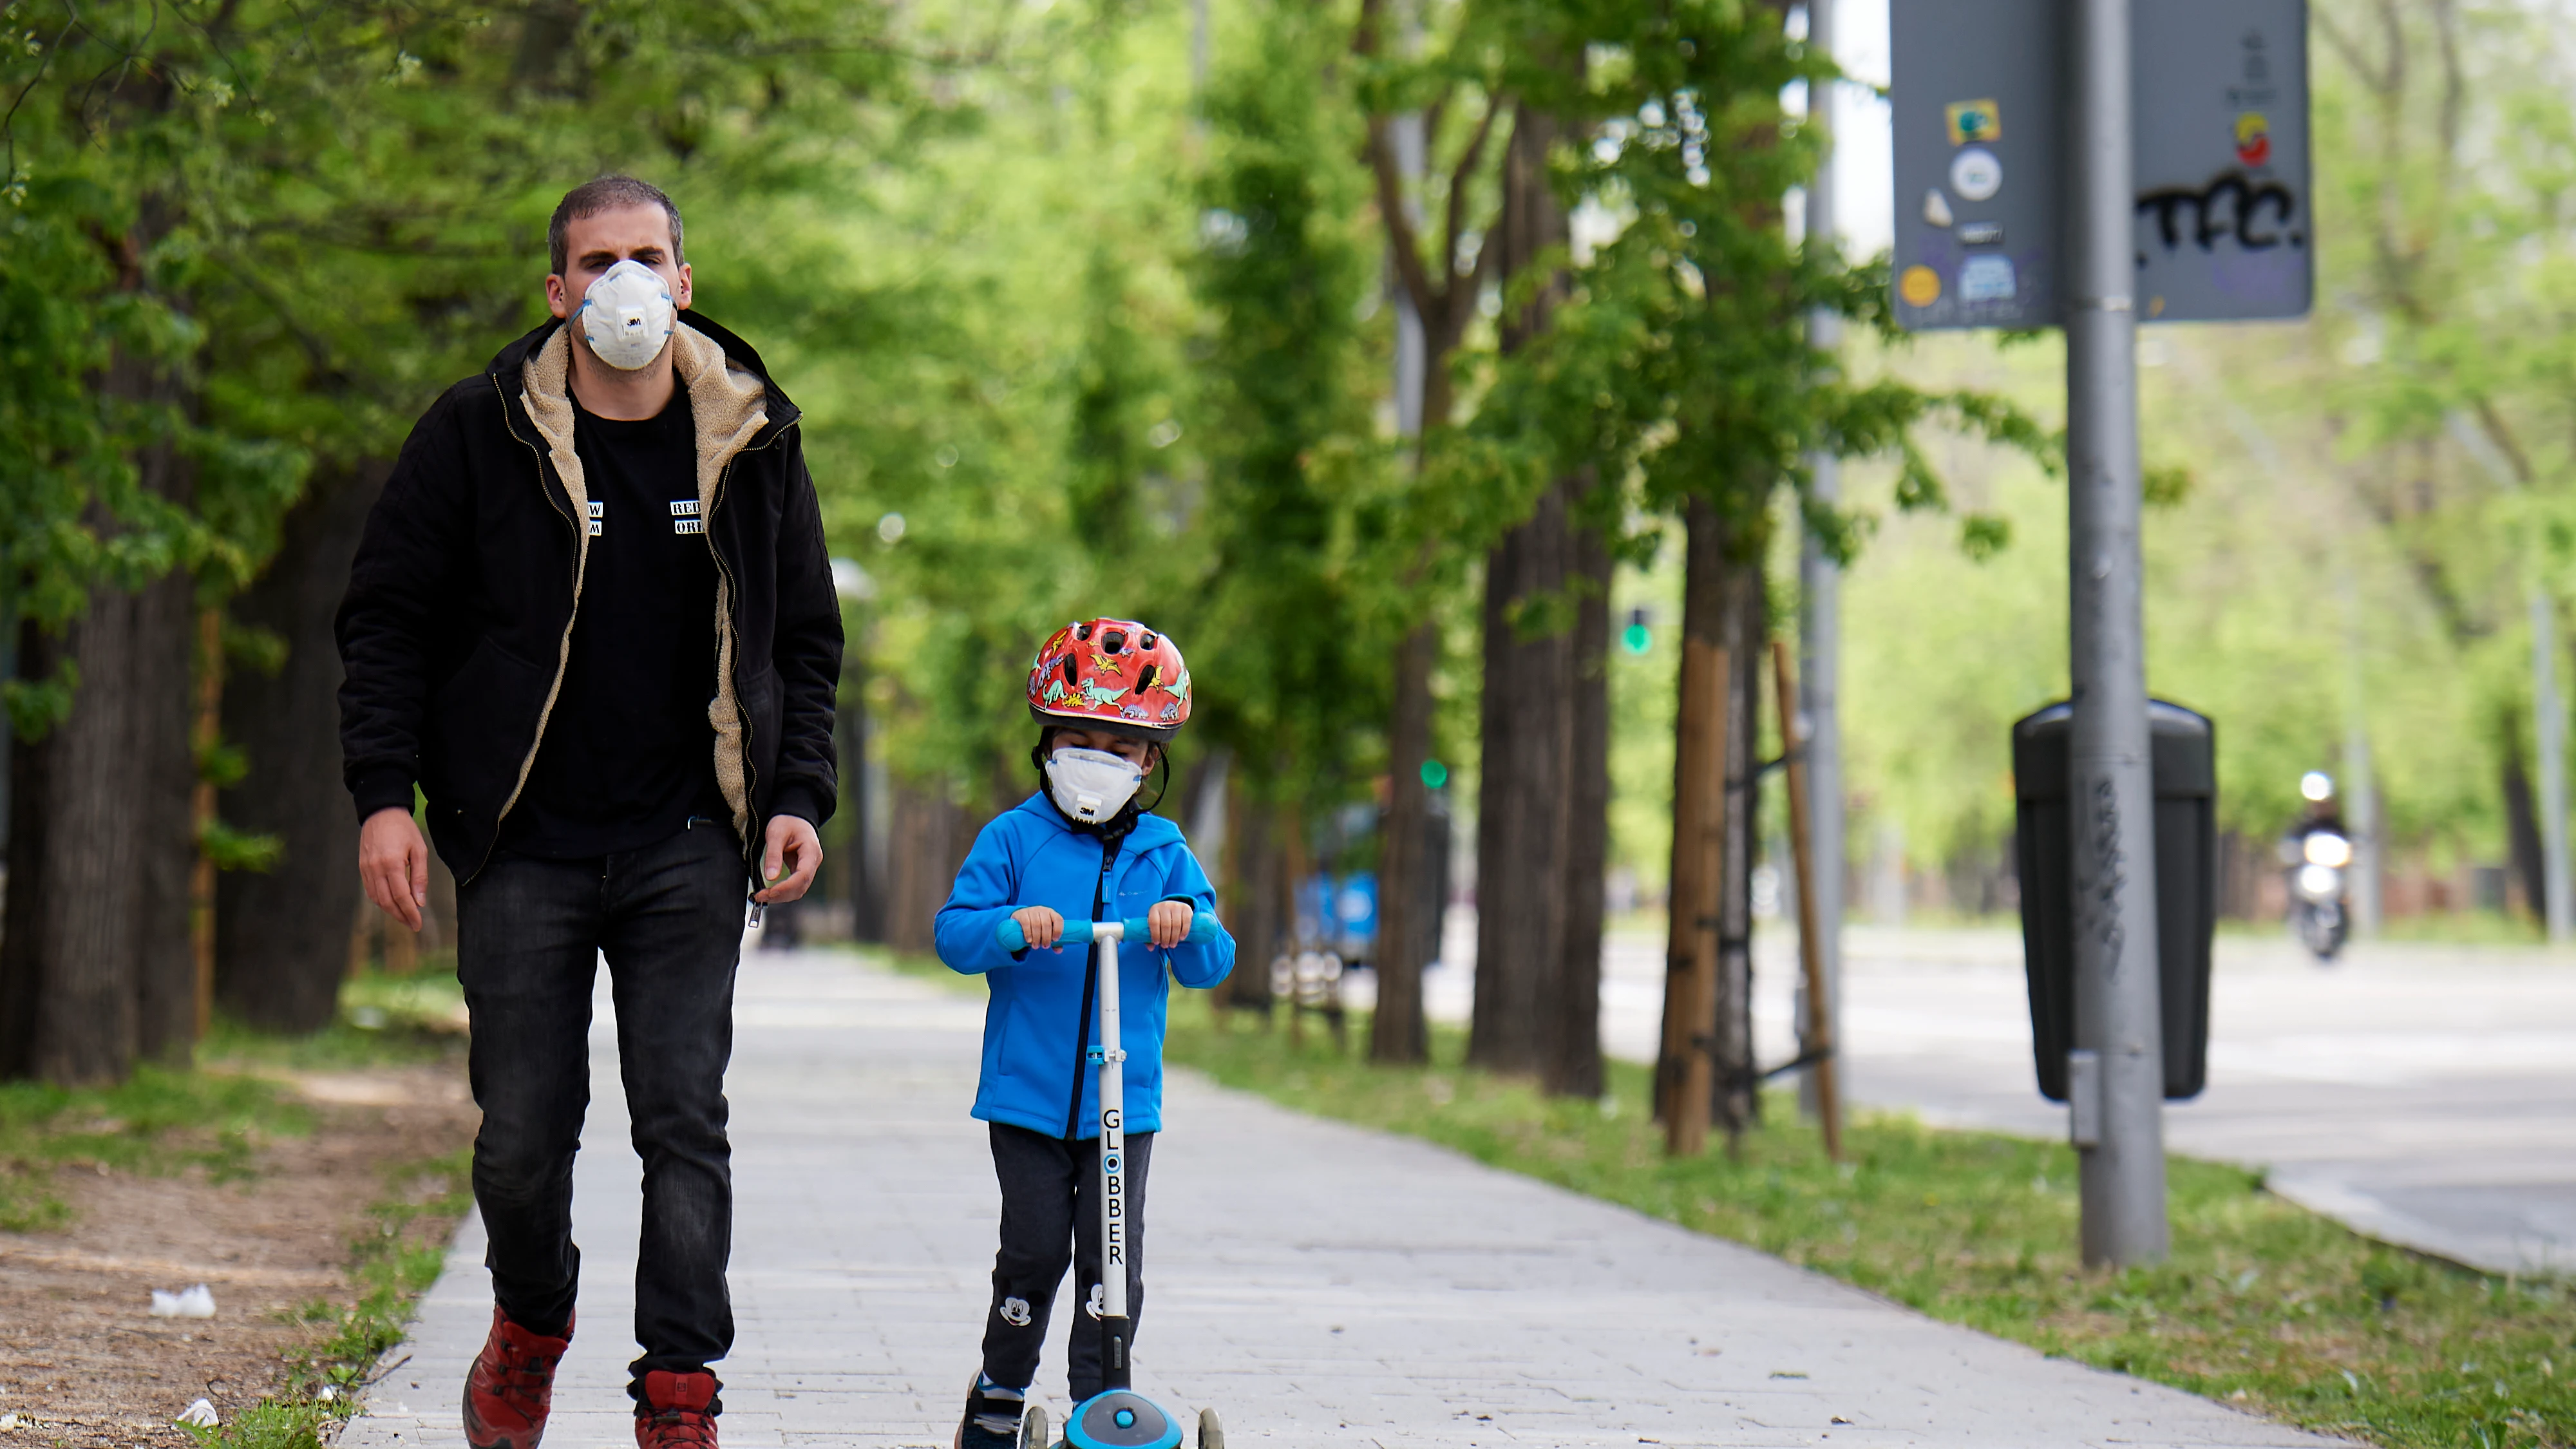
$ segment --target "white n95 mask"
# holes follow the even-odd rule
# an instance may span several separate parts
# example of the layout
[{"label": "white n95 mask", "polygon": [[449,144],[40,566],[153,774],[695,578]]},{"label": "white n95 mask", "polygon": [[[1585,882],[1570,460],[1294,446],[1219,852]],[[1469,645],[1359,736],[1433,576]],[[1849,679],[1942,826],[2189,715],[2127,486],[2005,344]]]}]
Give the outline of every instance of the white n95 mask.
[{"label": "white n95 mask", "polygon": [[585,293],[578,319],[593,354],[614,368],[631,371],[643,368],[661,354],[673,332],[676,311],[668,285],[657,272],[629,258],[618,262],[591,284]]},{"label": "white n95 mask", "polygon": [[1102,823],[1116,816],[1136,793],[1143,779],[1143,772],[1130,762],[1111,752],[1065,746],[1055,751],[1045,766],[1052,799],[1067,816],[1084,823]]}]

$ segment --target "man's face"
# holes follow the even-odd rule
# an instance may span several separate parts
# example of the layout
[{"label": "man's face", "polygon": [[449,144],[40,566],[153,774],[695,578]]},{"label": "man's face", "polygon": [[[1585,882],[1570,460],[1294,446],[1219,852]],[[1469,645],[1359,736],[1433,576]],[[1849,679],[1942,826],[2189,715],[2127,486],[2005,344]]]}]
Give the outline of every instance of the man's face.
[{"label": "man's face", "polygon": [[1143,770],[1150,770],[1154,765],[1156,746],[1124,735],[1103,731],[1092,731],[1069,728],[1057,728],[1052,733],[1048,753],[1064,748],[1074,748],[1108,752],[1116,755]]},{"label": "man's face", "polygon": [[659,205],[648,204],[605,210],[570,222],[566,230],[566,271],[545,279],[549,308],[556,318],[566,318],[579,308],[588,288],[619,261],[632,260],[650,268],[669,284],[676,309],[686,310],[692,302],[691,268],[674,257],[668,217]]}]

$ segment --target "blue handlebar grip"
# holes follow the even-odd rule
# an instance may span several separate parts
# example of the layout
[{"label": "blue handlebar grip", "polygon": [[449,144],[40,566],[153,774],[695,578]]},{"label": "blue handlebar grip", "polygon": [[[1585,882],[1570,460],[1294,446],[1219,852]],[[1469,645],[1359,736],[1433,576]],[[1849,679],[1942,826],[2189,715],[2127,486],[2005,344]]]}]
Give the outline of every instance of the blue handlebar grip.
[{"label": "blue handlebar grip", "polygon": [[[1015,918],[1006,917],[997,928],[998,943],[1008,952],[1015,955],[1029,949],[1024,930]],[[1214,939],[1219,925],[1210,912],[1195,912],[1184,944],[1203,944]],[[1089,944],[1093,938],[1093,922],[1086,920],[1066,920],[1058,946]],[[1124,937],[1129,942],[1150,942],[1150,927],[1147,917],[1127,919],[1123,924]]]}]

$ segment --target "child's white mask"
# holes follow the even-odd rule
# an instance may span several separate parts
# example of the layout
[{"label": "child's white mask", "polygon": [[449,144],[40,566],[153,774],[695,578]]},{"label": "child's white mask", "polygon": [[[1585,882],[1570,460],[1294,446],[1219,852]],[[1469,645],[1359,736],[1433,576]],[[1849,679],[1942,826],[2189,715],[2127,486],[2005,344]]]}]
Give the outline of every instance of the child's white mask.
[{"label": "child's white mask", "polygon": [[1116,816],[1140,788],[1144,772],[1131,762],[1111,752],[1065,746],[1056,750],[1047,761],[1046,772],[1053,801],[1067,816],[1084,823],[1102,823]]},{"label": "child's white mask", "polygon": [[624,259],[607,270],[587,288],[578,319],[593,354],[612,367],[628,371],[641,369],[660,355],[674,331],[675,309],[669,286],[657,272],[631,259]]}]

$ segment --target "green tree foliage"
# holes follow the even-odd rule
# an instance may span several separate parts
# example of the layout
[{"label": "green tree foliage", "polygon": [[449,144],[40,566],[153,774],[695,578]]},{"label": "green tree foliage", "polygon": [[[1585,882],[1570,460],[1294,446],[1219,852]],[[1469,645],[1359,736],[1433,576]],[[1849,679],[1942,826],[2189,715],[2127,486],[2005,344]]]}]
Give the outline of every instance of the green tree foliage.
[{"label": "green tree foliage", "polygon": [[1371,435],[1355,313],[1373,282],[1357,217],[1366,180],[1355,164],[1359,117],[1325,79],[1348,29],[1328,12],[1263,5],[1238,59],[1222,71],[1205,106],[1211,133],[1199,257],[1193,273],[1207,317],[1209,501],[1201,535],[1204,610],[1192,616],[1211,732],[1235,747],[1292,800],[1347,787],[1374,725],[1384,718],[1384,662],[1393,635],[1370,630],[1357,593],[1350,509],[1385,462]]},{"label": "green tree foliage", "polygon": [[[1814,174],[1816,139],[1781,108],[1782,91],[1832,77],[1831,62],[1786,33],[1777,10],[1730,0],[1697,3],[1503,7],[1546,54],[1579,51],[1590,59],[1579,75],[1542,67],[1521,77],[1531,101],[1571,118],[1589,146],[1562,159],[1558,180],[1571,199],[1613,219],[1619,232],[1574,268],[1573,298],[1540,341],[1499,369],[1473,429],[1482,439],[1519,445],[1518,472],[1540,475],[1591,464],[1622,487],[1595,495],[1597,520],[1615,529],[1631,509],[1650,519],[1676,517],[1685,498],[1707,497],[1736,534],[1755,544],[1767,533],[1775,488],[1803,481],[1806,457],[1894,455],[1900,462],[1900,507],[1942,508],[1948,494],[1914,436],[1929,426],[1967,431],[2045,458],[2054,444],[2020,409],[1969,389],[1927,390],[1888,376],[1856,382],[1807,341],[1806,317],[1820,307],[1892,337],[1883,264],[1854,265],[1829,247],[1801,245],[1783,226],[1779,200]],[[1853,519],[1817,505],[1806,516],[1847,557],[1857,546]],[[1508,470],[1512,455],[1472,448],[1466,467]],[[1964,539],[1991,537],[1990,520],[1966,519]]]}]

